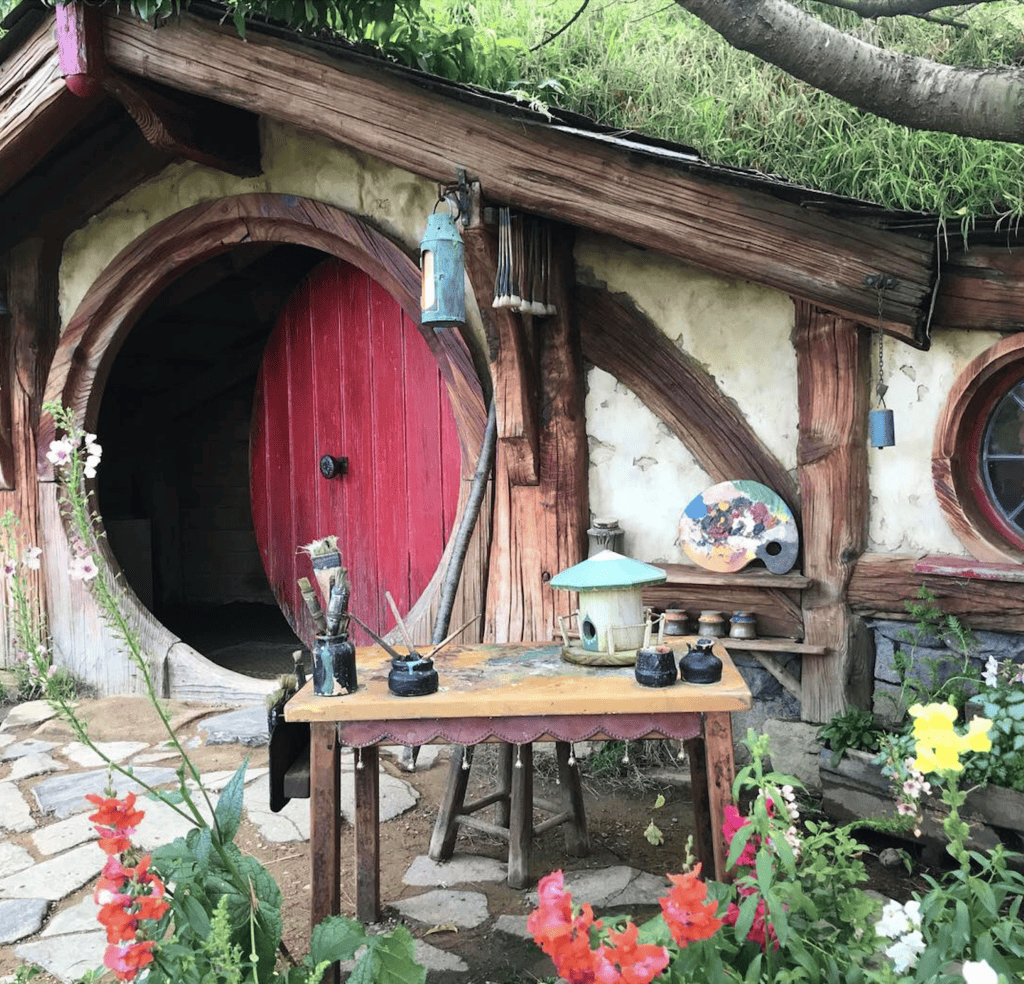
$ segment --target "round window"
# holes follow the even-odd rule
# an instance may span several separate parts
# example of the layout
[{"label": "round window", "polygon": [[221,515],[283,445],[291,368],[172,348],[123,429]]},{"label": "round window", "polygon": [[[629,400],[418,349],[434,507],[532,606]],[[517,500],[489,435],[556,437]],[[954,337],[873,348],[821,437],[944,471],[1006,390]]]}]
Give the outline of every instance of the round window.
[{"label": "round window", "polygon": [[966,548],[979,560],[1024,562],[1024,333],[1007,337],[978,356],[960,373],[951,389],[936,430],[932,459],[934,489],[948,524]]}]

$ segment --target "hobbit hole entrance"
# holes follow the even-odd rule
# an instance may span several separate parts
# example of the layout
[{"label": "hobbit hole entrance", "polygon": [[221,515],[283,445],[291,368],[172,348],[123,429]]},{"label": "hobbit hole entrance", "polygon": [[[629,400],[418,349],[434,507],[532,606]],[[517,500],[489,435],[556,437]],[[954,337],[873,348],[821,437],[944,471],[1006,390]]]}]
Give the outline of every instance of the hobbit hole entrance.
[{"label": "hobbit hole entrance", "polygon": [[105,459],[97,474],[99,506],[112,552],[139,600],[176,636],[223,666],[249,675],[274,676],[291,668],[290,652],[299,645],[271,592],[257,549],[249,500],[249,431],[256,377],[265,346],[282,305],[295,287],[325,254],[301,245],[247,244],[197,265],[170,284],[137,321],[113,360],[103,394],[97,428]]}]

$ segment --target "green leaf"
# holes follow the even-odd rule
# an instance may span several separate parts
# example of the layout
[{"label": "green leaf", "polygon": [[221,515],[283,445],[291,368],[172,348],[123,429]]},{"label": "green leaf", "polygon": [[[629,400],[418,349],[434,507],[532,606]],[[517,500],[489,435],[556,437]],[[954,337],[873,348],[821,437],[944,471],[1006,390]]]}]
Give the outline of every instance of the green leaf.
[{"label": "green leaf", "polygon": [[652,820],[644,832],[644,836],[647,841],[654,846],[658,846],[664,843],[664,836],[661,830]]},{"label": "green leaf", "polygon": [[192,894],[175,894],[175,905],[182,910],[190,926],[199,938],[204,939],[209,935],[211,926],[209,916],[205,909]]},{"label": "green leaf", "polygon": [[216,824],[221,844],[233,840],[241,820],[244,789],[244,779],[248,761],[248,757],[241,765],[220,795],[215,810]]},{"label": "green leaf", "polygon": [[366,942],[366,935],[362,924],[342,916],[328,916],[314,928],[311,935],[309,952],[305,962],[312,968],[326,960],[333,962],[351,959],[358,948]]},{"label": "green leaf", "polygon": [[666,800],[663,794],[659,794],[657,797],[653,808],[658,809],[662,808],[665,804]]},{"label": "green leaf", "polygon": [[186,842],[189,853],[192,859],[199,868],[204,868],[208,867],[212,839],[210,828],[205,827],[191,829],[186,836]]},{"label": "green leaf", "polygon": [[426,970],[413,959],[414,941],[406,927],[399,925],[388,935],[367,938],[367,950],[355,966],[349,978],[349,984],[425,984]]}]

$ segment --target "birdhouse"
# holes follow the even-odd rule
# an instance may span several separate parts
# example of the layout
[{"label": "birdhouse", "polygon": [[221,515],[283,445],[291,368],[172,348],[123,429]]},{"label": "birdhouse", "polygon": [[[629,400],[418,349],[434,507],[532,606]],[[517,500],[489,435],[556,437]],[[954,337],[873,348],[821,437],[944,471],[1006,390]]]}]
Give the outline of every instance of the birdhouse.
[{"label": "birdhouse", "polygon": [[555,575],[550,582],[552,588],[579,592],[579,608],[575,614],[579,632],[579,646],[571,645],[564,621],[560,619],[565,647],[562,654],[570,661],[600,665],[628,665],[635,661],[636,650],[650,641],[651,615],[643,607],[642,590],[644,586],[665,582],[667,576],[664,570],[632,559],[605,549],[584,561]]}]

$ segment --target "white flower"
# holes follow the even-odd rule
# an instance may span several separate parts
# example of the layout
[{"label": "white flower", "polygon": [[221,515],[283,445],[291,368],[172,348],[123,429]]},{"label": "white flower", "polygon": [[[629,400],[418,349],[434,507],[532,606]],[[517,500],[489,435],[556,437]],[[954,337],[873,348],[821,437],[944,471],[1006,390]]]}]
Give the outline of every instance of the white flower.
[{"label": "white flower", "polygon": [[886,955],[893,961],[894,970],[901,974],[915,965],[918,957],[925,950],[926,945],[919,930],[915,930],[903,936],[885,950]]},{"label": "white flower", "polygon": [[986,686],[990,688],[994,688],[998,686],[998,677],[999,663],[994,655],[990,655],[986,662],[982,678]]},{"label": "white flower", "polygon": [[903,909],[911,925],[919,928],[922,923],[922,919],[920,911],[921,903],[916,900],[911,900],[904,904]]},{"label": "white flower", "polygon": [[29,546],[25,548],[23,559],[23,563],[25,567],[32,570],[36,570],[40,569],[41,563],[40,559],[42,550],[39,546]]},{"label": "white flower", "polygon": [[71,442],[64,440],[58,440],[50,443],[50,447],[46,457],[55,466],[60,467],[69,463],[71,459],[74,447]]},{"label": "white flower", "polygon": [[910,928],[910,921],[902,905],[894,900],[890,900],[885,904],[880,918],[875,926],[875,930],[878,935],[891,939],[895,939]]},{"label": "white flower", "polygon": [[90,554],[85,557],[77,557],[72,559],[69,571],[71,578],[75,580],[83,580],[87,581],[96,577],[98,573],[98,568]]},{"label": "white flower", "polygon": [[962,968],[962,973],[966,984],[997,984],[998,978],[996,972],[984,959],[980,961],[964,961]]},{"label": "white flower", "polygon": [[84,473],[85,477],[91,479],[96,477],[96,466],[98,463],[99,458],[88,457],[84,464]]}]

